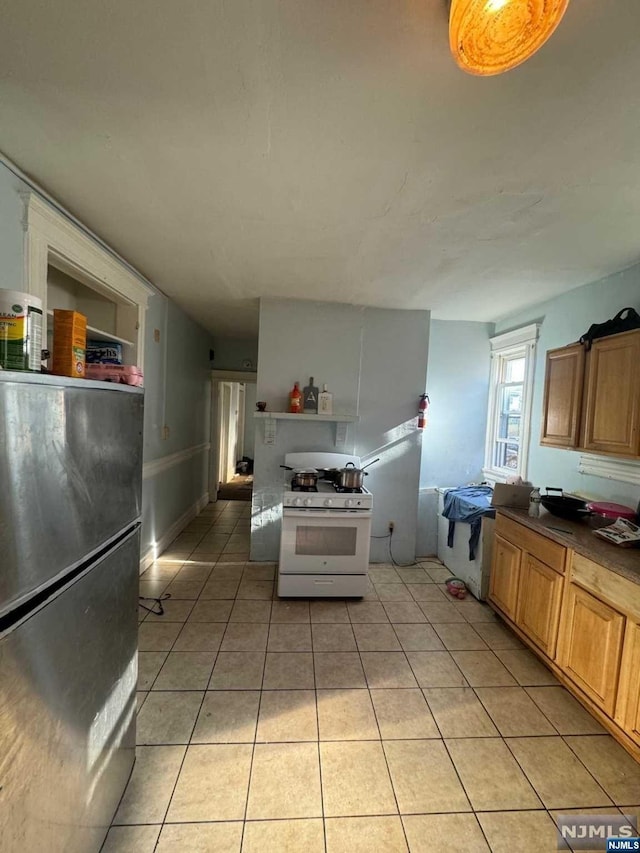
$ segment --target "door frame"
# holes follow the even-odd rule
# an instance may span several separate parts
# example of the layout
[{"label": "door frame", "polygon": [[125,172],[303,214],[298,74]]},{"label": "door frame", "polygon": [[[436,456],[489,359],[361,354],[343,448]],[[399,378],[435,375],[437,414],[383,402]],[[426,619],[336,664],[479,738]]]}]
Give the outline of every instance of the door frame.
[{"label": "door frame", "polygon": [[211,413],[210,423],[211,427],[211,445],[209,475],[209,493],[211,502],[216,502],[219,483],[218,477],[220,462],[220,445],[221,439],[219,405],[220,384],[224,382],[251,383],[257,383],[257,373],[253,371],[211,370],[211,393],[210,397]]}]

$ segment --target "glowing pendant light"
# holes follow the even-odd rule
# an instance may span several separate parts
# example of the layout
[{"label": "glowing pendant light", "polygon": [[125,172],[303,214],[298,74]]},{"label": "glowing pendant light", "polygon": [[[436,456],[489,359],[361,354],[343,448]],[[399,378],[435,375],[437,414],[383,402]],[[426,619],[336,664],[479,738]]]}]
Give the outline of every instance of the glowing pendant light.
[{"label": "glowing pendant light", "polygon": [[457,64],[468,73],[487,76],[502,73],[522,63],[540,48],[554,31],[565,13],[569,0],[452,0],[449,25],[450,48]]}]

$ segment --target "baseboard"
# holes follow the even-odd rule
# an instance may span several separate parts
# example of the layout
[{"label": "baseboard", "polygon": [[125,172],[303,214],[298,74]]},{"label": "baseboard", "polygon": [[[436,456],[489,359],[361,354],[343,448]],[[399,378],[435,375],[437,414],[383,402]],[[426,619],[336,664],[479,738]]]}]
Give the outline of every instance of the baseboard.
[{"label": "baseboard", "polygon": [[140,560],[140,573],[144,572],[163,552],[171,543],[202,510],[209,502],[209,494],[207,491],[173,523],[145,553]]}]

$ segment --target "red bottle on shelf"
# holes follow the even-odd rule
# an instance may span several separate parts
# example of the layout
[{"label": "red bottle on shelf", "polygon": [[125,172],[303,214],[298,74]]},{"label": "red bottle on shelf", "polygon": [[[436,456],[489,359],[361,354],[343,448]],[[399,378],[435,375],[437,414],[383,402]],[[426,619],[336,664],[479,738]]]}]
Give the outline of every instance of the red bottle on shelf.
[{"label": "red bottle on shelf", "polygon": [[297,414],[301,412],[302,404],[302,394],[299,387],[299,383],[295,382],[292,390],[289,396],[289,412]]}]

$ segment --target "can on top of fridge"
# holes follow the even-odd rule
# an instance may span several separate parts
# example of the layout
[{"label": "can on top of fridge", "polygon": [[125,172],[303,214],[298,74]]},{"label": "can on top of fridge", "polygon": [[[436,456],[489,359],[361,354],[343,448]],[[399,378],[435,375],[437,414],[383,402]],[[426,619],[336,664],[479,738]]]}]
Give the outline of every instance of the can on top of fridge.
[{"label": "can on top of fridge", "polygon": [[28,293],[0,288],[0,369],[9,370],[39,372],[41,367],[42,331],[42,301]]}]

